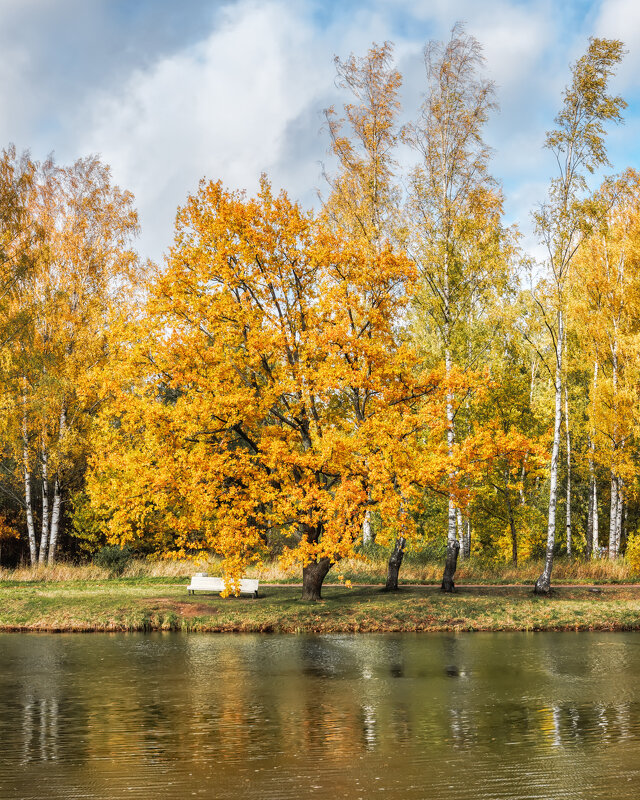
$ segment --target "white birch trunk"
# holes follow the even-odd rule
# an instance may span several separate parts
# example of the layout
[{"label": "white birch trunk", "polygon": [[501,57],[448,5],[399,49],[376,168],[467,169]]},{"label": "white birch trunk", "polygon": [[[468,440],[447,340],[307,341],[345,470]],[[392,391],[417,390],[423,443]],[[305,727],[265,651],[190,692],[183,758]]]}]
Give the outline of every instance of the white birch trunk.
[{"label": "white birch trunk", "polygon": [[48,456],[45,439],[43,433],[42,446],[42,508],[41,531],[41,536],[39,558],[39,562],[42,566],[46,563],[48,550],[49,524],[49,492],[48,469]]},{"label": "white birch trunk", "polygon": [[617,542],[616,531],[618,515],[618,504],[619,500],[618,491],[618,480],[616,475],[612,471],[611,476],[610,518],[608,554],[610,559],[616,559],[618,554],[617,549]]},{"label": "white birch trunk", "polygon": [[565,420],[566,442],[567,489],[566,490],[566,550],[567,556],[571,557],[572,553],[572,535],[571,512],[571,446],[570,425],[568,395],[568,388],[565,384]]},{"label": "white birch trunk", "polygon": [[589,474],[590,480],[589,503],[588,530],[587,536],[588,538],[587,546],[590,547],[590,554],[592,558],[598,558],[600,554],[599,547],[598,493],[597,492],[597,481],[595,473],[595,436],[596,432],[595,423],[595,408],[597,393],[599,362],[596,356],[594,362],[592,400],[592,408],[591,433],[589,439]]},{"label": "white birch trunk", "polygon": [[594,553],[594,557],[599,557],[600,553],[599,536],[599,516],[598,499],[597,480],[594,475],[593,486],[593,533]]},{"label": "white birch trunk", "polygon": [[457,539],[461,543],[460,556],[463,560],[467,557],[465,552],[464,541],[464,527],[462,514],[461,509],[457,507],[456,510]]},{"label": "white birch trunk", "polygon": [[558,311],[558,333],[556,353],[556,366],[554,383],[555,395],[555,406],[554,435],[550,468],[550,482],[547,539],[544,571],[535,583],[534,592],[539,593],[548,593],[550,589],[550,582],[554,556],[557,496],[557,481],[562,415],[562,344],[564,335],[562,311]]},{"label": "white birch trunk", "polygon": [[57,544],[61,506],[61,497],[60,484],[57,476],[54,481],[53,505],[52,508],[48,555],[48,565],[50,566],[54,563]]},{"label": "white birch trunk", "polygon": [[[59,474],[56,474],[54,482],[54,491],[49,540],[48,563],[51,567],[55,560],[61,509],[61,491]],[[66,429],[66,409],[63,403],[61,411],[59,423],[59,445],[61,449]]]},{"label": "white birch trunk", "polygon": [[371,512],[369,508],[367,508],[364,517],[362,527],[362,540],[364,545],[370,544],[372,540],[371,523]]},{"label": "white birch trunk", "polygon": [[26,410],[26,397],[23,397],[23,402],[24,410],[22,424],[23,454],[24,480],[25,501],[28,539],[31,565],[35,566],[37,562],[37,546],[32,503],[32,477],[29,460],[27,419]]},{"label": "white birch trunk", "polygon": [[616,511],[615,536],[615,542],[616,556],[619,556],[621,550],[622,524],[624,505],[624,481],[619,477],[617,481],[618,485],[618,497]]}]

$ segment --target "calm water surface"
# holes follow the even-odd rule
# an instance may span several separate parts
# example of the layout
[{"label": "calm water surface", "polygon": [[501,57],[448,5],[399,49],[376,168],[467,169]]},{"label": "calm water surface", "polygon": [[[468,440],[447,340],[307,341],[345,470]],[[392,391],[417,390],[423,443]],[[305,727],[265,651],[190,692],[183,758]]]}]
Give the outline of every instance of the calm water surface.
[{"label": "calm water surface", "polygon": [[183,800],[187,798],[387,798],[449,800],[561,798],[636,800],[640,797],[640,634],[537,634],[270,636],[152,634],[114,635],[0,635],[0,796],[1,800],[96,799]]}]

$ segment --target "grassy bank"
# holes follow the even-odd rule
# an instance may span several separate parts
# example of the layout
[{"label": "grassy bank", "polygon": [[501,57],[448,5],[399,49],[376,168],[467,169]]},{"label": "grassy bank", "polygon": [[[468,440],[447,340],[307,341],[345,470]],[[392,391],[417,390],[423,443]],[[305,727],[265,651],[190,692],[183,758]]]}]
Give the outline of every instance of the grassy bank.
[{"label": "grassy bank", "polygon": [[396,594],[384,594],[379,587],[362,586],[349,589],[342,586],[327,586],[322,603],[310,604],[299,601],[300,588],[292,586],[264,586],[260,598],[220,598],[214,595],[187,596],[184,580],[159,576],[123,578],[110,580],[6,581],[0,582],[0,630],[41,631],[140,631],[149,630],[279,632],[327,632],[555,630],[621,630],[640,629],[640,588],[609,586],[594,592],[585,587],[556,589],[548,599],[534,596],[529,587],[461,587],[456,595],[443,595],[434,587],[404,587]]}]

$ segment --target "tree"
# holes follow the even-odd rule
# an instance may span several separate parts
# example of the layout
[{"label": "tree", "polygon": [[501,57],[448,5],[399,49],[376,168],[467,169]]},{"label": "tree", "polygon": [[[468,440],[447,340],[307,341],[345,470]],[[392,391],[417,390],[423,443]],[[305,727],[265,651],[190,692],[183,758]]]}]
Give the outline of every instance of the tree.
[{"label": "tree", "polygon": [[[22,503],[25,510],[31,563],[54,563],[66,490],[81,484],[87,455],[88,433],[96,401],[96,383],[109,355],[105,340],[110,316],[132,284],[137,261],[129,245],[138,225],[130,194],[112,185],[108,168],[93,157],[77,161],[70,167],[59,167],[50,160],[35,170],[28,212],[39,237],[37,251],[32,250],[32,265],[13,295],[14,311],[24,319],[21,335],[10,340],[4,350],[9,367],[3,378],[6,399],[4,425],[5,441],[15,469],[8,474],[4,490],[16,495],[22,482]],[[40,526],[39,542],[36,530],[38,515]]]},{"label": "tree", "polygon": [[[428,90],[418,121],[407,129],[406,138],[422,159],[410,178],[408,216],[408,248],[420,274],[420,284],[416,297],[418,336],[432,338],[431,346],[444,362],[446,381],[450,383],[446,407],[446,433],[449,460],[453,463],[457,440],[456,423],[460,402],[453,390],[455,369],[467,373],[467,383],[473,383],[472,373],[491,338],[489,324],[481,335],[479,322],[508,280],[507,239],[501,224],[502,196],[487,169],[491,151],[482,139],[482,128],[495,104],[493,83],[477,76],[484,61],[479,43],[457,23],[447,43],[431,42],[424,51]],[[450,489],[448,501],[447,555],[441,590],[451,592],[460,545],[457,533],[459,511],[456,506],[454,484],[458,478],[452,469],[449,475]],[[468,385],[463,397],[471,391]]]},{"label": "tree", "polygon": [[[373,44],[365,57],[359,59],[352,55],[344,62],[336,57],[335,61],[340,87],[349,92],[357,103],[347,103],[344,108],[345,118],[338,118],[333,107],[325,111],[331,142],[331,149],[338,162],[338,173],[334,176],[324,174],[332,190],[324,205],[324,219],[340,238],[350,241],[378,257],[395,237],[398,221],[399,193],[394,172],[397,165],[394,157],[399,138],[397,119],[400,108],[398,96],[402,76],[392,66],[393,45],[386,41],[382,46]],[[365,509],[362,527],[363,543],[371,542],[371,505]],[[403,551],[400,546],[394,561],[399,569]]]},{"label": "tree", "polygon": [[548,200],[534,215],[537,230],[546,250],[549,277],[541,287],[537,303],[552,345],[552,358],[548,368],[553,377],[555,402],[554,431],[550,465],[550,481],[545,566],[534,587],[536,594],[549,593],[555,545],[558,468],[561,432],[564,376],[563,361],[566,335],[567,283],[574,258],[586,230],[588,203],[588,189],[585,172],[591,174],[600,167],[608,164],[604,139],[604,124],[609,121],[619,122],[625,103],[620,97],[607,94],[607,85],[615,66],[622,59],[623,47],[621,41],[592,38],[586,53],[573,65],[571,85],[565,90],[563,106],[555,121],[557,127],[547,134],[545,145],[555,156],[559,173],[551,182]]},{"label": "tree", "polygon": [[594,462],[606,468],[610,479],[610,517],[608,551],[610,558],[616,558],[620,552],[621,532],[626,489],[631,486],[636,471],[632,456],[636,420],[635,397],[640,375],[637,367],[640,330],[638,326],[640,287],[636,266],[640,252],[640,174],[629,169],[619,177],[605,182],[595,198],[596,207],[601,209],[597,226],[583,244],[576,258],[575,278],[570,298],[581,342],[581,351],[589,355],[593,377],[590,396],[590,467],[592,515],[597,502]]},{"label": "tree", "polygon": [[[369,487],[376,487],[373,499],[387,518],[398,519],[400,492],[409,493],[416,474],[411,445],[424,429],[438,395],[438,376],[416,377],[411,348],[398,336],[393,323],[405,310],[412,277],[411,263],[388,249],[378,255],[337,237],[282,195],[274,196],[265,178],[256,199],[225,191],[220,183],[204,183],[179,212],[175,242],[166,271],[155,277],[146,319],[146,339],[132,350],[131,371],[102,417],[102,456],[94,459],[90,488],[93,502],[101,507],[113,538],[124,543],[153,522],[175,531],[175,539],[161,548],[176,553],[214,551],[221,555],[230,592],[248,563],[262,558],[274,533],[286,539],[285,561],[303,566],[303,600],[320,600],[322,583],[332,564],[350,553],[358,538]],[[417,472],[436,481],[443,462],[434,447]]]}]

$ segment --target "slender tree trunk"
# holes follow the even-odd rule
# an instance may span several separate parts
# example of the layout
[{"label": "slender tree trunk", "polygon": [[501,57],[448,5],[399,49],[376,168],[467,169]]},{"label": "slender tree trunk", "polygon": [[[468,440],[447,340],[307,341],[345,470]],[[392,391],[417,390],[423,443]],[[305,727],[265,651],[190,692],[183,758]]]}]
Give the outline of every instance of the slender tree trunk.
[{"label": "slender tree trunk", "polygon": [[511,536],[512,548],[512,561],[515,567],[517,566],[518,560],[518,553],[517,532],[508,483],[508,472],[505,470],[505,497],[508,515]]},{"label": "slender tree trunk", "polygon": [[464,545],[464,530],[463,519],[461,510],[458,506],[456,509],[457,539],[461,543],[460,552],[460,558],[464,561],[467,557]]},{"label": "slender tree trunk", "polygon": [[588,443],[589,457],[588,461],[589,469],[589,501],[587,531],[586,552],[587,558],[595,558],[599,556],[598,510],[597,493],[597,482],[595,472],[595,411],[599,365],[597,355],[594,361],[592,399],[592,409],[591,430]]},{"label": "slender tree trunk", "polygon": [[624,483],[622,479],[618,477],[618,495],[616,511],[615,536],[615,546],[616,556],[619,556],[621,551],[622,529],[622,522],[624,510]]},{"label": "slender tree trunk", "polygon": [[[457,537],[457,526],[456,509],[453,493],[450,489],[448,504],[447,551],[446,561],[441,588],[443,592],[450,592],[454,590],[454,583],[453,578],[457,564],[457,560],[460,547]],[[448,456],[452,459],[455,440],[453,402],[453,393],[448,389],[446,407]],[[445,350],[445,363],[447,378],[450,374],[452,366],[450,349]],[[455,477],[453,473],[449,473],[449,484],[452,486]]]},{"label": "slender tree trunk", "polygon": [[48,469],[48,455],[43,434],[42,449],[42,508],[41,531],[41,536],[39,556],[39,562],[42,566],[46,563],[48,550],[49,524],[49,492]]},{"label": "slender tree trunk", "polygon": [[50,567],[55,561],[61,506],[61,494],[59,481],[57,475],[54,481],[53,505],[52,510],[49,542],[48,561]]},{"label": "slender tree trunk", "polygon": [[37,562],[37,546],[32,503],[32,475],[29,462],[28,439],[28,435],[26,409],[26,397],[23,398],[24,408],[24,413],[22,423],[23,455],[24,475],[25,502],[27,523],[27,528],[30,557],[30,562],[33,567]]},{"label": "slender tree trunk", "polygon": [[619,500],[618,493],[618,478],[612,471],[611,474],[610,513],[609,536],[608,552],[609,558],[613,559],[617,558],[617,540],[616,531],[618,515],[618,504]]},{"label": "slender tree trunk", "polygon": [[565,420],[566,442],[567,487],[566,492],[566,550],[568,558],[572,556],[572,535],[571,512],[571,440],[568,395],[568,386],[565,384]]},{"label": "slender tree trunk", "polygon": [[[52,565],[55,560],[61,508],[61,491],[59,475],[56,473],[54,483],[53,507],[52,509],[49,541],[48,564]],[[61,450],[66,430],[66,408],[63,402],[60,415],[58,441]]]},{"label": "slender tree trunk", "polygon": [[599,532],[599,518],[598,495],[597,479],[594,475],[593,484],[593,539],[594,557],[600,557]]},{"label": "slender tree trunk", "polygon": [[398,591],[398,586],[399,572],[403,558],[406,540],[403,536],[397,538],[395,545],[388,562],[388,571],[385,591]]},{"label": "slender tree trunk", "polygon": [[469,516],[465,520],[465,529],[463,543],[463,548],[465,552],[465,557],[467,560],[470,558],[471,544],[471,522]]},{"label": "slender tree trunk", "polygon": [[550,468],[550,484],[547,539],[544,570],[536,582],[534,589],[535,594],[547,594],[550,590],[550,584],[554,553],[557,498],[557,481],[562,415],[562,357],[563,325],[562,311],[558,311],[558,342],[556,350],[556,365],[554,385],[555,391],[555,406],[554,435]]}]

